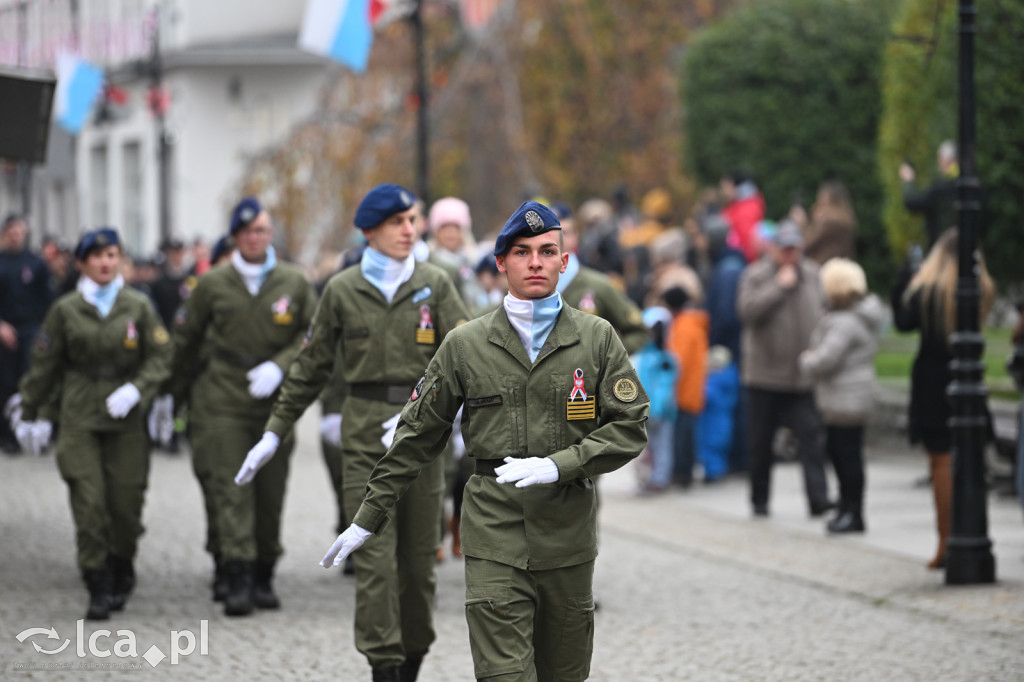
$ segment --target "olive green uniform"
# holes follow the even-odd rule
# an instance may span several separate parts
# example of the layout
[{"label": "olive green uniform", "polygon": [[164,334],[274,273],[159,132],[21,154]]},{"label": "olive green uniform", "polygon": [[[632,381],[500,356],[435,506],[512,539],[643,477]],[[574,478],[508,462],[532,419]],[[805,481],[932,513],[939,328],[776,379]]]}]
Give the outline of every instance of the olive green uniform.
[{"label": "olive green uniform", "polygon": [[[348,526],[347,517],[344,506],[344,481],[342,465],[342,449],[321,437],[321,446],[323,458],[329,474],[334,492],[339,514],[336,532],[340,534]],[[340,349],[336,355],[336,363],[326,386],[320,394],[320,398],[323,415],[334,414],[341,414],[342,405],[347,394],[347,388],[342,377],[342,355]]]},{"label": "olive green uniform", "polygon": [[[146,435],[145,415],[159,385],[169,376],[172,351],[169,336],[148,297],[127,287],[119,290],[113,306],[105,319],[78,291],[61,297],[49,311],[34,347],[31,368],[20,384],[24,421],[35,421],[40,407],[48,403],[56,392],[60,391],[60,430],[56,446],[58,468],[69,488],[69,497],[75,523],[79,565],[84,571],[104,568],[109,554],[131,561],[135,557],[138,539],[143,531],[141,518],[149,467],[149,443]],[[106,397],[129,381],[140,391],[140,402],[122,419],[113,419],[106,410]]]},{"label": "olive green uniform", "polygon": [[[410,279],[398,288],[391,303],[363,276],[360,267],[351,267],[334,276],[324,289],[307,344],[289,373],[266,429],[280,435],[286,433],[323,387],[341,355],[341,377],[350,389],[342,407],[342,463],[346,514],[351,519],[359,505],[373,467],[385,452],[382,423],[399,413],[420,376],[444,337],[469,316],[449,276],[431,264],[418,262]],[[443,468],[440,461],[426,469],[397,507],[395,524],[354,557],[356,584],[355,644],[374,668],[390,668],[426,654],[434,638],[432,611],[435,588],[436,551],[440,543],[439,522],[443,500]],[[432,328],[422,328],[426,317],[422,308],[426,306]]]},{"label": "olive green uniform", "polygon": [[[388,515],[421,470],[437,458],[460,406],[464,404],[462,431],[468,456],[476,459],[476,474],[467,483],[462,518],[462,550],[466,557],[466,611],[477,678],[504,676],[508,679],[581,680],[588,675],[593,633],[592,571],[597,552],[595,476],[619,468],[640,453],[645,445],[649,402],[618,336],[607,321],[565,306],[533,364],[503,308],[458,328],[445,340],[403,411],[393,446],[377,466],[353,523],[375,533],[386,532]],[[529,457],[550,457],[559,468],[558,482],[521,488],[496,482],[493,469],[506,457]],[[580,370],[587,401],[574,394],[576,370]]]},{"label": "olive green uniform", "polygon": [[648,341],[648,332],[643,323],[641,311],[626,295],[615,288],[607,276],[597,270],[581,265],[578,273],[562,293],[564,301],[578,310],[596,315],[610,322],[615,330],[619,332],[622,341],[629,355],[639,351]]},{"label": "olive green uniform", "polygon": [[[191,390],[190,413],[202,415],[200,431],[192,446],[208,477],[206,489],[215,499],[208,507],[216,515],[210,522],[224,562],[235,560],[273,564],[283,551],[280,541],[280,522],[290,458],[294,442],[290,429],[281,434],[281,444],[277,456],[258,473],[251,486],[235,486],[234,477],[252,446],[259,442],[276,393],[260,400],[249,395],[247,372],[266,361],[272,361],[285,372],[298,352],[316,306],[314,291],[300,271],[292,265],[278,263],[267,275],[255,296],[249,293],[242,277],[232,265],[217,266],[202,277],[175,319],[175,371],[171,386],[177,403]],[[195,376],[195,361],[201,353],[209,359],[204,371]]]}]

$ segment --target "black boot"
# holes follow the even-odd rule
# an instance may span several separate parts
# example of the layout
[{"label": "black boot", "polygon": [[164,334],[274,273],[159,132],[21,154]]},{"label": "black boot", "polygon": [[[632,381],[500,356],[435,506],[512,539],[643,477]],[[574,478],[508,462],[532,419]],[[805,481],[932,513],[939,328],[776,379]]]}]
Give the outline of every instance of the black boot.
[{"label": "black boot", "polygon": [[111,588],[110,611],[119,611],[123,609],[136,584],[136,579],[132,561],[112,554],[108,554],[107,565],[111,575],[112,584]]},{"label": "black boot", "polygon": [[827,531],[834,534],[843,533],[864,532],[866,527],[860,512],[852,509],[843,512],[827,523]]},{"label": "black boot", "polygon": [[399,678],[401,682],[416,682],[423,659],[422,657],[407,657],[399,667]]},{"label": "black boot", "polygon": [[92,569],[83,571],[83,577],[90,595],[90,600],[87,613],[85,617],[88,620],[108,620],[111,607],[111,576],[108,570],[104,569]]},{"label": "black boot", "polygon": [[221,558],[220,554],[214,554],[215,567],[212,586],[212,599],[216,602],[224,602],[229,592],[229,586],[227,573],[224,567],[224,563]]},{"label": "black boot", "polygon": [[225,615],[232,616],[243,616],[251,614],[254,608],[253,596],[252,569],[251,563],[239,560],[229,560],[224,565],[224,569],[227,575],[228,587],[228,593],[225,599]]},{"label": "black boot", "polygon": [[258,561],[254,566],[253,599],[256,607],[263,609],[276,609],[280,608],[280,602],[273,590],[272,583],[274,564],[273,562],[264,562]]},{"label": "black boot", "polygon": [[372,673],[372,682],[403,682],[403,679],[400,674],[400,667],[392,667],[390,668],[373,668]]}]

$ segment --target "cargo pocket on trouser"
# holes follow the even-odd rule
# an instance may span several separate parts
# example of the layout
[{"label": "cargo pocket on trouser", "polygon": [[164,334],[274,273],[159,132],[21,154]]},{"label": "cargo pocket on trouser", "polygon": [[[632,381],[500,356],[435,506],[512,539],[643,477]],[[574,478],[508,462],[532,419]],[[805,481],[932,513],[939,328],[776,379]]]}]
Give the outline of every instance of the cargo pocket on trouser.
[{"label": "cargo pocket on trouser", "polygon": [[592,595],[585,597],[567,597],[562,610],[563,618],[560,627],[553,623],[549,630],[552,641],[552,646],[545,651],[538,651],[536,664],[539,679],[566,682],[582,681],[588,679],[593,651],[594,631],[594,601]]},{"label": "cargo pocket on trouser", "polygon": [[529,668],[532,672],[532,609],[529,602],[510,603],[510,590],[506,587],[482,586],[467,588],[465,607],[475,674],[478,679],[507,674],[521,674]]}]

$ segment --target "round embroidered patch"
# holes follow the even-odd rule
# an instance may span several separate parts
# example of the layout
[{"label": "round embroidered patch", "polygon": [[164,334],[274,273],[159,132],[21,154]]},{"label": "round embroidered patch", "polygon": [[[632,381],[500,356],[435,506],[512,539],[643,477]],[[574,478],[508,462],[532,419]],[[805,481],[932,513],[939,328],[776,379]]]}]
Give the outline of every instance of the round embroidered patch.
[{"label": "round embroidered patch", "polygon": [[638,396],[639,392],[637,384],[632,379],[626,378],[621,378],[615,382],[613,390],[615,397],[624,402],[633,402]]},{"label": "round embroidered patch", "polygon": [[154,340],[157,344],[162,345],[166,344],[170,340],[169,335],[165,328],[163,326],[159,326],[154,329],[153,334]]}]

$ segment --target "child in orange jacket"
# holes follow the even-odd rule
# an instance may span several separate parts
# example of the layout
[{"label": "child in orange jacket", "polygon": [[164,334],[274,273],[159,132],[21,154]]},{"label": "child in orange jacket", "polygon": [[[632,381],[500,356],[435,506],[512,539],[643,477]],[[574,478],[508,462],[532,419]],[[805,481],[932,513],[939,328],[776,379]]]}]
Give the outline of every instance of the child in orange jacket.
[{"label": "child in orange jacket", "polygon": [[685,487],[692,485],[696,446],[695,438],[697,418],[703,410],[708,347],[709,317],[707,312],[691,306],[688,294],[682,288],[676,287],[666,291],[663,297],[673,317],[665,347],[678,358],[679,366],[679,378],[677,384],[677,400],[679,407],[675,427],[675,459],[673,477],[674,482]]}]

